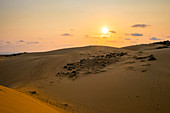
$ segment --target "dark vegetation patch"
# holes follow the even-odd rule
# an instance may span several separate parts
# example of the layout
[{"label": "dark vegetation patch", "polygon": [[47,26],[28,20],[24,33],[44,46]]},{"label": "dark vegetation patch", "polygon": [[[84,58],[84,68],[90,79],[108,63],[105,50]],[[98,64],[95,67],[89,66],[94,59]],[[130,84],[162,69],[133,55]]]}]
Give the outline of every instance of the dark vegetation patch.
[{"label": "dark vegetation patch", "polygon": [[170,46],[170,41],[168,39],[167,41],[163,41],[152,43],[155,44],[160,44],[168,46]]},{"label": "dark vegetation patch", "polygon": [[135,56],[133,57],[137,60],[140,60],[148,58],[148,56],[144,56],[140,57]]},{"label": "dark vegetation patch", "polygon": [[151,54],[151,55],[147,57],[149,57],[148,61],[151,61],[158,60]]},{"label": "dark vegetation patch", "polygon": [[67,107],[69,105],[67,104],[63,104],[63,106]]},{"label": "dark vegetation patch", "polygon": [[146,72],[148,70],[143,69],[142,72]]},{"label": "dark vegetation patch", "polygon": [[2,92],[6,93],[6,91],[2,89],[0,89],[0,92]]},{"label": "dark vegetation patch", "polygon": [[60,78],[67,76],[66,77],[73,79],[75,79],[81,74],[92,74],[92,73],[94,74],[102,72],[105,72],[104,68],[111,64],[118,62],[121,57],[127,54],[126,52],[118,52],[114,53],[107,53],[107,54],[105,53],[101,55],[92,55],[91,57],[82,59],[78,62],[69,63],[64,66],[63,67],[63,71],[61,72],[59,72],[55,75]]},{"label": "dark vegetation patch", "polygon": [[30,94],[37,94],[37,92],[35,91],[29,91]]},{"label": "dark vegetation patch", "polygon": [[27,52],[22,52],[24,53],[17,53],[6,55],[0,55],[2,57],[8,57],[19,56],[26,53]]},{"label": "dark vegetation patch", "polygon": [[160,49],[167,48],[169,47],[165,45],[166,46],[162,46],[156,47],[156,49]]},{"label": "dark vegetation patch", "polygon": [[142,60],[144,59],[140,60],[140,62],[146,62],[146,60]]},{"label": "dark vegetation patch", "polygon": [[150,66],[152,64],[144,64],[141,66]]},{"label": "dark vegetation patch", "polygon": [[152,61],[157,60],[152,54],[148,56],[141,56],[139,57],[135,56],[133,57],[137,60],[139,60],[143,61],[145,59],[149,60],[147,61]]}]

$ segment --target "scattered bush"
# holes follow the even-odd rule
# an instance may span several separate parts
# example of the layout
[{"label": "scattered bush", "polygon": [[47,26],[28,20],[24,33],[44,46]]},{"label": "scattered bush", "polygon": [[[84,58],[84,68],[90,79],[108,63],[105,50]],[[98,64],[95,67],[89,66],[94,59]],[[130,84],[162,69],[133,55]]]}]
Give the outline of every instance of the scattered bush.
[{"label": "scattered bush", "polygon": [[149,61],[157,60],[152,54],[149,56],[148,62]]},{"label": "scattered bush", "polygon": [[30,94],[36,94],[38,92],[34,91],[29,91]]},{"label": "scattered bush", "polygon": [[160,46],[158,47],[155,48],[158,49],[168,48],[168,46]]},{"label": "scattered bush", "polygon": [[170,41],[168,39],[167,41],[163,41],[152,43],[155,44],[161,44],[165,45],[170,46]]}]

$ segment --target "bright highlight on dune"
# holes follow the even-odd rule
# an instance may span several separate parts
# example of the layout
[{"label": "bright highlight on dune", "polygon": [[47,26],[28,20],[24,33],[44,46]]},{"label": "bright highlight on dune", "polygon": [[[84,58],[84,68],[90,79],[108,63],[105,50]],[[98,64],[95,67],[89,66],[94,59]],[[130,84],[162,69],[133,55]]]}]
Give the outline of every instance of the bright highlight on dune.
[{"label": "bright highlight on dune", "polygon": [[104,34],[108,33],[109,30],[105,27],[104,28],[103,26],[102,31]]}]

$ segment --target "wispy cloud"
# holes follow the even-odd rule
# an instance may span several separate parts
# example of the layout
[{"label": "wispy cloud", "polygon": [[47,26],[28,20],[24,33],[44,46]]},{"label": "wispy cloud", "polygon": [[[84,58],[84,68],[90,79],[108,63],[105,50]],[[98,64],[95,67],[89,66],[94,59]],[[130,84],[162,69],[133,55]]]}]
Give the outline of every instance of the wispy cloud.
[{"label": "wispy cloud", "polygon": [[88,35],[85,35],[84,38],[100,38],[98,37],[92,37]]},{"label": "wispy cloud", "polygon": [[125,40],[132,40],[129,38],[125,38]]},{"label": "wispy cloud", "polygon": [[149,39],[152,40],[163,40],[155,37],[153,37]]},{"label": "wispy cloud", "polygon": [[132,41],[131,43],[138,43],[136,41]]},{"label": "wispy cloud", "polygon": [[170,38],[170,36],[165,36],[168,38]]},{"label": "wispy cloud", "polygon": [[132,34],[125,33],[125,35],[130,36],[143,36],[143,34],[139,33],[130,33]]},{"label": "wispy cloud", "polygon": [[27,42],[27,44],[39,44],[39,42]]},{"label": "wispy cloud", "polygon": [[3,44],[3,41],[0,41],[0,44]]},{"label": "wispy cloud", "polygon": [[26,42],[24,40],[20,40],[17,42]]},{"label": "wispy cloud", "polygon": [[61,36],[74,36],[72,34],[68,33],[63,33],[65,34],[61,34]]},{"label": "wispy cloud", "polygon": [[143,36],[143,34],[137,33],[133,33],[129,35],[136,36]]},{"label": "wispy cloud", "polygon": [[5,43],[9,44],[12,43],[8,41]]},{"label": "wispy cloud", "polygon": [[117,33],[115,31],[111,30],[108,32],[115,33]]},{"label": "wispy cloud", "polygon": [[100,37],[106,39],[109,37],[105,36]]},{"label": "wispy cloud", "polygon": [[85,38],[89,38],[89,35],[84,35]]},{"label": "wispy cloud", "polygon": [[134,24],[136,25],[132,25],[131,27],[135,27],[144,28],[148,27],[150,25],[142,24]]},{"label": "wispy cloud", "polygon": [[44,39],[40,37],[37,39],[41,40]]}]

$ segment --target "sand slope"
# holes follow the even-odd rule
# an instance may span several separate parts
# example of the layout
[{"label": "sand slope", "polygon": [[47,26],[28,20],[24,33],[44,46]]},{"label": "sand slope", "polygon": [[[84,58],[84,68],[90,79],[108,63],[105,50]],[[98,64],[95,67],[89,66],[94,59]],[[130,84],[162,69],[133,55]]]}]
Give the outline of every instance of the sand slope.
[{"label": "sand slope", "polygon": [[16,91],[12,89],[7,88],[2,86],[0,86],[0,112],[3,113],[60,113],[56,111],[51,108],[45,104],[39,101],[38,100],[27,95]]},{"label": "sand slope", "polygon": [[[158,46],[150,45],[139,46],[127,47],[122,49],[100,46],[90,46],[79,48],[67,49],[41,53],[24,54],[20,56],[5,58],[0,58],[0,84],[23,91],[29,91],[36,90],[41,96],[49,97],[49,101],[54,105],[64,109],[67,111],[77,113],[169,113],[170,97],[170,63],[169,59],[170,53],[170,48],[160,49],[154,49]],[[155,61],[152,57],[156,58]]]}]

